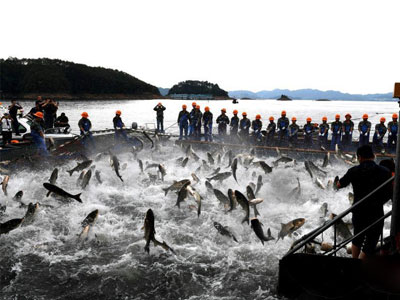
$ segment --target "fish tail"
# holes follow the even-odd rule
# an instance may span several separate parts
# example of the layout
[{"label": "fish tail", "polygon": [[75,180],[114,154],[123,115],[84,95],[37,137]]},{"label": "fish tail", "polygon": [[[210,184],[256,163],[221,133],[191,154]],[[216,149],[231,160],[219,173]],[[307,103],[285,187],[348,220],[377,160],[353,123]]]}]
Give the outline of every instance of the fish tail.
[{"label": "fish tail", "polygon": [[47,195],[46,193],[46,197],[49,197],[51,193],[51,191],[48,191]]},{"label": "fish tail", "polygon": [[164,191],[165,195],[166,197],[169,191],[169,188],[163,188],[162,190]]},{"label": "fish tail", "polygon": [[73,196],[74,199],[81,203],[82,203],[82,201],[80,197],[82,193],[80,193],[78,194]]},{"label": "fish tail", "polygon": [[67,170],[67,172],[68,172],[71,177],[73,173],[73,170]]}]

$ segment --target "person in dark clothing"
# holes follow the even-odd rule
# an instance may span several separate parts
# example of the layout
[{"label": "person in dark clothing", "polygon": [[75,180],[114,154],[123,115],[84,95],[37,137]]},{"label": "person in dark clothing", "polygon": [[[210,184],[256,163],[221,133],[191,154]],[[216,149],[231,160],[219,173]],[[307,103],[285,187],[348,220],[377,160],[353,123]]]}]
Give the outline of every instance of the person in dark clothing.
[{"label": "person in dark clothing", "polygon": [[391,120],[388,124],[388,132],[387,149],[391,152],[395,151],[397,143],[398,125],[398,116],[396,113],[392,115],[392,122]]},{"label": "person in dark clothing", "polygon": [[249,136],[249,131],[251,124],[249,119],[247,119],[247,113],[245,112],[242,113],[242,118],[239,123],[240,135],[244,141],[247,141]]},{"label": "person in dark clothing", "polygon": [[196,110],[194,114],[193,120],[194,122],[194,136],[196,140],[201,140],[201,134],[202,116],[203,115],[202,112],[200,110],[200,105],[196,105]]},{"label": "person in dark clothing", "polygon": [[395,174],[395,163],[393,158],[389,158],[391,159],[384,159],[380,161],[379,165],[386,168],[391,172],[392,176],[396,175]]},{"label": "person in dark clothing", "polygon": [[55,127],[59,127],[64,128],[64,133],[67,133],[69,128],[70,128],[69,121],[68,117],[66,116],[64,112],[55,120]]},{"label": "person in dark clothing", "polygon": [[193,102],[192,105],[192,109],[190,113],[190,117],[189,121],[190,121],[189,127],[189,131],[188,135],[191,136],[193,136],[195,133],[195,122],[194,118],[196,113],[196,106],[197,106],[196,102]]},{"label": "person in dark clothing", "polygon": [[339,147],[341,144],[341,140],[343,125],[341,121],[340,120],[340,116],[338,113],[335,117],[335,121],[331,123],[332,138],[331,139],[331,150],[335,150],[337,144]]},{"label": "person in dark clothing", "polygon": [[11,104],[9,107],[9,114],[11,118],[12,122],[12,126],[14,131],[17,136],[20,136],[19,127],[19,123],[17,118],[18,110],[22,109],[22,106],[14,100],[13,101],[12,99]]},{"label": "person in dark clothing", "polygon": [[274,121],[274,117],[272,116],[270,116],[269,119],[270,122],[267,127],[266,132],[267,136],[266,137],[266,144],[269,146],[273,146],[274,142],[274,137],[276,129],[276,124]]},{"label": "person in dark clothing", "polygon": [[1,129],[2,139],[3,145],[7,145],[7,144],[11,143],[12,137],[12,121],[10,116],[9,113],[4,113],[3,117],[0,119]]},{"label": "person in dark clothing", "polygon": [[121,117],[121,111],[117,109],[115,117],[113,119],[113,125],[115,132],[115,139],[116,141],[123,140],[127,141],[128,139],[128,137],[124,129],[125,125],[122,120]]},{"label": "person in dark clothing", "polygon": [[162,104],[161,102],[156,105],[153,110],[156,111],[157,129],[158,132],[163,133],[164,133],[164,127],[163,122],[164,116],[164,112],[166,109]]},{"label": "person in dark clothing", "polygon": [[54,126],[54,117],[56,112],[58,108],[58,104],[54,101],[50,99],[47,99],[45,103],[42,106],[42,107],[44,114],[45,129],[53,128]]},{"label": "person in dark clothing", "polygon": [[296,123],[297,119],[296,117],[292,117],[292,124],[290,124],[288,128],[289,136],[289,143],[290,147],[296,147],[297,145],[298,136],[298,132],[300,128],[299,127]]},{"label": "person in dark clothing", "polygon": [[286,116],[286,111],[282,111],[281,113],[281,117],[278,119],[277,123],[278,133],[279,135],[278,146],[281,146],[286,145],[289,132],[288,131],[289,124],[289,120]]},{"label": "person in dark clothing", "polygon": [[327,122],[327,118],[325,115],[322,119],[322,124],[319,125],[319,146],[328,149],[328,139],[329,129],[329,125]]},{"label": "person in dark clothing", "polygon": [[41,101],[37,100],[35,103],[35,107],[34,107],[30,110],[28,114],[30,117],[34,117],[34,114],[37,112],[43,112],[41,105]]},{"label": "person in dark clothing", "polygon": [[91,122],[88,118],[89,116],[87,112],[84,112],[80,115],[83,117],[79,120],[78,125],[81,135],[83,136],[82,140],[82,144],[86,146],[87,145],[90,143],[93,148],[95,148],[95,144],[93,139],[91,131],[90,131],[92,126]]},{"label": "person in dark clothing", "polygon": [[237,136],[238,132],[239,124],[239,120],[240,122],[238,115],[237,117],[238,111],[234,109],[233,114],[234,115],[231,119],[230,124],[230,135],[233,136]]},{"label": "person in dark clothing", "polygon": [[178,116],[177,122],[179,126],[180,133],[179,138],[179,140],[182,140],[183,136],[183,131],[185,135],[185,139],[187,139],[188,133],[188,128],[189,124],[190,116],[189,112],[185,109],[188,107],[184,104],[183,106],[182,104],[182,112],[181,110]]},{"label": "person in dark clothing", "polygon": [[[374,161],[375,156],[372,149],[369,145],[365,145],[357,149],[357,157],[360,164],[349,169],[345,175],[337,182],[337,188],[342,188],[346,187],[350,184],[352,184],[354,195],[354,204],[362,199],[375,189],[391,178],[391,173],[387,168],[377,165]],[[354,228],[354,235],[356,235],[369,226],[384,215],[383,205],[392,197],[392,183],[390,182],[373,194],[353,211],[352,220]],[[363,234],[353,240],[352,251],[353,258],[364,258],[375,254],[376,246],[383,229],[383,220]]]},{"label": "person in dark clothing", "polygon": [[262,126],[261,116],[262,115],[258,114],[256,115],[256,119],[252,121],[251,127],[253,130],[253,134],[255,141],[260,141],[262,136],[261,132]]},{"label": "person in dark clothing", "polygon": [[312,119],[309,116],[306,120],[307,123],[305,124],[303,128],[304,132],[304,144],[306,148],[311,148],[313,144],[313,136],[314,128],[313,124],[311,124]]},{"label": "person in dark clothing", "polygon": [[44,129],[42,126],[43,113],[42,112],[38,112],[34,114],[35,119],[33,121],[30,126],[31,134],[31,136],[37,148],[38,152],[38,154],[44,156],[48,156],[49,154],[46,146],[44,133]]},{"label": "person in dark clothing", "polygon": [[216,119],[216,123],[218,124],[218,133],[221,138],[223,138],[226,136],[227,132],[227,126],[230,122],[229,123],[229,119],[226,115],[226,110],[224,107],[221,111],[221,115]]},{"label": "person in dark clothing", "polygon": [[383,117],[382,117],[379,124],[376,124],[375,128],[375,132],[373,138],[373,143],[375,147],[378,152],[382,151],[384,154],[384,148],[383,139],[387,131],[387,128],[384,123],[385,123],[386,119]]},{"label": "person in dark clothing", "polygon": [[205,141],[211,141],[213,140],[212,135],[212,131],[213,115],[210,111],[209,107],[207,105],[205,108],[205,113],[203,114],[202,121],[203,119],[204,133]]},{"label": "person in dark clothing", "polygon": [[343,128],[342,129],[343,134],[342,139],[342,145],[344,150],[348,150],[351,148],[352,142],[352,135],[354,128],[354,124],[351,120],[352,117],[349,113],[345,115],[345,120],[342,125]]},{"label": "person in dark clothing", "polygon": [[371,124],[368,120],[368,116],[369,115],[365,114],[363,116],[363,121],[360,122],[358,126],[359,134],[360,132],[359,142],[359,146],[368,145],[369,143],[370,132],[371,128]]}]

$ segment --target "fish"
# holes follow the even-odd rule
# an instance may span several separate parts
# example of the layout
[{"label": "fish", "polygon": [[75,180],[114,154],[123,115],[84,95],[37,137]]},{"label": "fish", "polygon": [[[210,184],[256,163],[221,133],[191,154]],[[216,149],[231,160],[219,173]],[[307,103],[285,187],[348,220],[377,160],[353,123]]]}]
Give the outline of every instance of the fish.
[{"label": "fish", "polygon": [[118,159],[114,154],[113,156],[110,152],[110,157],[111,165],[113,168],[118,178],[123,182],[122,176],[121,176],[119,172],[120,166],[120,164]]},{"label": "fish", "polygon": [[67,171],[68,172],[71,177],[74,172],[78,172],[83,170],[87,168],[91,165],[93,161],[91,160],[86,160],[81,163],[77,162],[77,166],[76,167],[72,169]]},{"label": "fish", "polygon": [[234,193],[232,189],[228,189],[229,206],[231,208],[227,211],[231,211],[235,209],[236,209],[237,203],[237,201],[235,197]]},{"label": "fish", "polygon": [[281,239],[283,240],[285,236],[287,236],[291,237],[291,234],[304,225],[304,224],[306,220],[303,218],[297,218],[285,224],[281,223],[281,229],[279,233],[278,240]]},{"label": "fish", "polygon": [[191,174],[191,175],[193,179],[196,183],[200,182],[200,180],[196,174],[194,173]]},{"label": "fish", "polygon": [[327,173],[327,172],[321,169],[317,166],[311,161],[307,161],[309,162],[309,167],[316,172],[321,173],[319,174],[326,175]]},{"label": "fish", "polygon": [[231,166],[233,159],[233,155],[232,150],[229,150],[226,154],[225,156],[228,156],[228,164],[227,168]]},{"label": "fish", "polygon": [[214,165],[215,162],[213,156],[212,157],[211,153],[207,152],[207,156],[208,162],[210,165]]},{"label": "fish", "polygon": [[214,226],[221,235],[227,236],[231,238],[236,242],[238,243],[238,241],[234,235],[229,231],[228,227],[226,227],[219,223],[214,221]]},{"label": "fish", "polygon": [[330,152],[326,152],[324,158],[322,166],[324,168],[326,168],[330,162]]},{"label": "fish", "polygon": [[221,169],[219,166],[218,168],[213,171],[209,176],[213,176],[219,173]]},{"label": "fish", "polygon": [[311,178],[314,178],[314,174],[313,173],[310,166],[310,162],[306,160],[305,162],[304,160],[304,163],[305,167]]},{"label": "fish", "polygon": [[187,186],[187,191],[192,195],[198,205],[197,213],[199,218],[201,212],[201,199],[202,199],[199,193],[190,185]]},{"label": "fish", "polygon": [[145,252],[150,253],[150,242],[152,241],[155,246],[160,246],[167,251],[170,251],[175,254],[174,250],[170,247],[164,242],[162,243],[157,240],[156,241],[155,234],[155,224],[154,226],[155,220],[153,211],[150,208],[146,213],[145,219],[144,222],[144,228],[145,232],[144,237],[146,241],[145,248],[144,246]]},{"label": "fish", "polygon": [[184,201],[187,198],[188,194],[187,186],[190,184],[190,181],[182,185],[181,189],[179,190],[178,195],[176,206],[178,206],[179,209],[180,207],[180,203]]},{"label": "fish", "polygon": [[229,205],[229,200],[228,198],[224,193],[217,189],[213,189],[213,192],[217,199],[225,206]]},{"label": "fish", "polygon": [[328,205],[325,201],[325,203],[323,203],[319,210],[320,213],[323,218],[326,217],[326,216],[328,212]]},{"label": "fish", "polygon": [[316,185],[320,188],[324,190],[326,189],[325,185],[323,184],[321,180],[317,177],[315,180]]},{"label": "fish", "polygon": [[4,223],[0,223],[0,235],[3,234],[7,234],[11,231],[19,227],[23,221],[25,219],[21,218],[15,218],[17,219],[12,219]]},{"label": "fish", "polygon": [[256,185],[255,195],[257,195],[257,194],[260,190],[263,185],[262,177],[263,176],[259,175],[257,181],[257,187]]},{"label": "fish", "polygon": [[253,163],[253,164],[260,166],[263,170],[265,174],[271,173],[273,169],[273,168],[268,165],[265,161],[258,161]]},{"label": "fish", "polygon": [[24,219],[22,225],[23,226],[25,226],[31,224],[34,220],[36,214],[39,209],[40,206],[39,203],[34,203],[36,204],[30,203],[29,202],[27,211],[23,219]]},{"label": "fish", "polygon": [[247,197],[249,202],[249,205],[253,206],[253,208],[255,216],[256,218],[259,214],[260,215],[256,207],[257,204],[255,204],[251,205],[251,200],[256,199],[255,196],[255,195],[251,186],[249,184],[246,188]]},{"label": "fish", "polygon": [[263,245],[264,245],[264,242],[267,241],[274,240],[274,238],[272,237],[270,228],[268,228],[267,232],[267,236],[265,236],[262,227],[262,223],[256,218],[255,218],[251,220],[251,227],[258,238],[259,238]]},{"label": "fish", "polygon": [[294,161],[295,160],[291,158],[286,156],[281,156],[281,157],[273,162],[273,164],[275,167],[278,166],[279,163],[286,163]]},{"label": "fish", "polygon": [[236,175],[238,160],[239,159],[235,158],[232,163],[231,166],[233,176],[236,182],[238,183]]},{"label": "fish", "polygon": [[141,173],[145,172],[144,171],[143,167],[143,163],[142,160],[139,159],[138,162]]},{"label": "fish", "polygon": [[301,194],[301,187],[300,183],[299,178],[296,178],[298,183],[297,187],[294,188],[288,195],[288,197],[293,197],[294,195],[297,200]]},{"label": "fish", "polygon": [[189,184],[191,183],[189,179],[184,179],[180,181],[174,181],[172,185],[166,188],[163,188],[164,193],[165,191],[165,196],[167,195],[170,190],[173,191],[179,191],[184,185]]},{"label": "fish", "polygon": [[243,220],[242,219],[242,223],[247,222],[248,225],[251,222],[249,221],[250,217],[250,212],[249,203],[245,196],[239,191],[237,190],[235,190],[234,194],[237,201],[241,207],[245,210],[246,214]]},{"label": "fish", "polygon": [[19,191],[16,193],[12,199],[15,201],[16,201],[20,202],[22,198],[24,193],[23,193],[22,189],[21,191]]},{"label": "fish", "polygon": [[212,185],[209,181],[205,181],[205,185],[208,190],[213,190],[213,186]]},{"label": "fish", "polygon": [[219,181],[221,182],[226,179],[230,177],[233,174],[230,172],[223,172],[225,173],[220,173],[212,177],[206,178],[207,180],[211,182],[213,180]]},{"label": "fish", "polygon": [[218,154],[217,157],[217,164],[220,165],[222,161],[222,157],[221,154]]},{"label": "fish", "polygon": [[80,174],[77,180],[76,184],[77,186],[81,186],[82,181],[84,176],[86,172],[84,169]]},{"label": "fish", "polygon": [[[343,238],[345,240],[346,240],[352,237],[352,235],[348,227],[341,218],[340,220],[337,221],[335,225],[337,234]],[[333,213],[332,214],[331,212],[330,219],[333,220],[337,215]]]},{"label": "fish", "polygon": [[7,187],[8,187],[9,177],[10,179],[9,175],[5,175],[7,176],[4,176],[3,180],[1,184],[2,184],[2,190],[5,196],[8,196]]},{"label": "fish", "polygon": [[73,195],[58,187],[49,183],[43,183],[43,185],[47,190],[52,192],[53,193],[66,198],[68,197],[74,199],[79,202],[82,203],[82,201],[80,197],[81,195],[81,193],[77,194],[78,195]]},{"label": "fish", "polygon": [[334,179],[333,184],[333,188],[334,190],[338,190],[337,183],[339,182],[339,178],[337,175]]},{"label": "fish", "polygon": [[103,183],[101,178],[100,171],[98,170],[95,171],[95,176],[98,182],[101,184]]},{"label": "fish", "polygon": [[348,195],[348,199],[350,204],[353,205],[354,201],[354,194],[351,192],[349,192]]},{"label": "fish", "polygon": [[89,184],[92,174],[92,170],[89,169],[85,174],[82,180],[81,185],[82,189],[85,189],[88,184]]},{"label": "fish", "polygon": [[162,182],[163,180],[164,182],[164,178],[167,173],[166,174],[166,170],[163,164],[159,164],[158,167],[158,171],[161,175]]},{"label": "fish", "polygon": [[58,170],[59,172],[58,168],[55,168],[52,172],[50,177],[49,179],[49,183],[53,184],[53,186],[56,182],[58,178]]},{"label": "fish", "polygon": [[82,228],[83,228],[79,236],[80,239],[86,239],[88,236],[89,232],[91,228],[94,224],[98,218],[99,211],[96,209],[87,215],[86,217],[81,223]]},{"label": "fish", "polygon": [[182,167],[184,167],[182,168],[186,167],[187,163],[188,163],[189,157],[187,157],[182,161],[181,166]]}]

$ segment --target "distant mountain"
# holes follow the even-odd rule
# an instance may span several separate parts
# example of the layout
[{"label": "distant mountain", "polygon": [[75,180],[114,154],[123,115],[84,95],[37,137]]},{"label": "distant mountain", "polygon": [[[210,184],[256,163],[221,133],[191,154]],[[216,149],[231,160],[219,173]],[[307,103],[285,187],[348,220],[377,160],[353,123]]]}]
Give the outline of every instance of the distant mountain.
[{"label": "distant mountain", "polygon": [[393,93],[379,94],[354,94],[344,93],[337,91],[330,90],[326,91],[322,91],[314,89],[286,90],[288,89],[275,89],[271,91],[267,91],[253,92],[245,90],[230,91],[228,96],[235,98],[267,99],[277,99],[283,94],[284,94],[295,100],[314,100],[318,99],[341,100],[355,100],[359,101],[368,100],[392,100]]},{"label": "distant mountain", "polygon": [[158,87],[158,89],[161,95],[164,96],[168,95],[170,89],[168,88],[164,88]]}]

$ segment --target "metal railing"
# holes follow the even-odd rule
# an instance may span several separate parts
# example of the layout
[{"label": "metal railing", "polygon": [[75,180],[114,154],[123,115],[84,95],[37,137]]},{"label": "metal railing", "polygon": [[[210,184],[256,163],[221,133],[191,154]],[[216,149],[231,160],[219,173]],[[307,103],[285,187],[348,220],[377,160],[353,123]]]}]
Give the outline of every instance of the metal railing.
[{"label": "metal railing", "polygon": [[339,220],[341,220],[370,197],[386,185],[393,181],[395,177],[393,176],[387,180],[349,208],[340,214],[330,221],[327,222],[318,228],[305,235],[300,239],[296,243],[288,252],[284,257],[288,256],[296,252],[314,240],[317,236],[321,234],[334,225],[334,243],[332,255],[337,254],[335,253],[353,240],[353,239],[362,234],[380,221],[390,216],[391,212],[387,214],[363,230],[363,231],[341,243],[338,245],[336,245],[336,225]]}]

